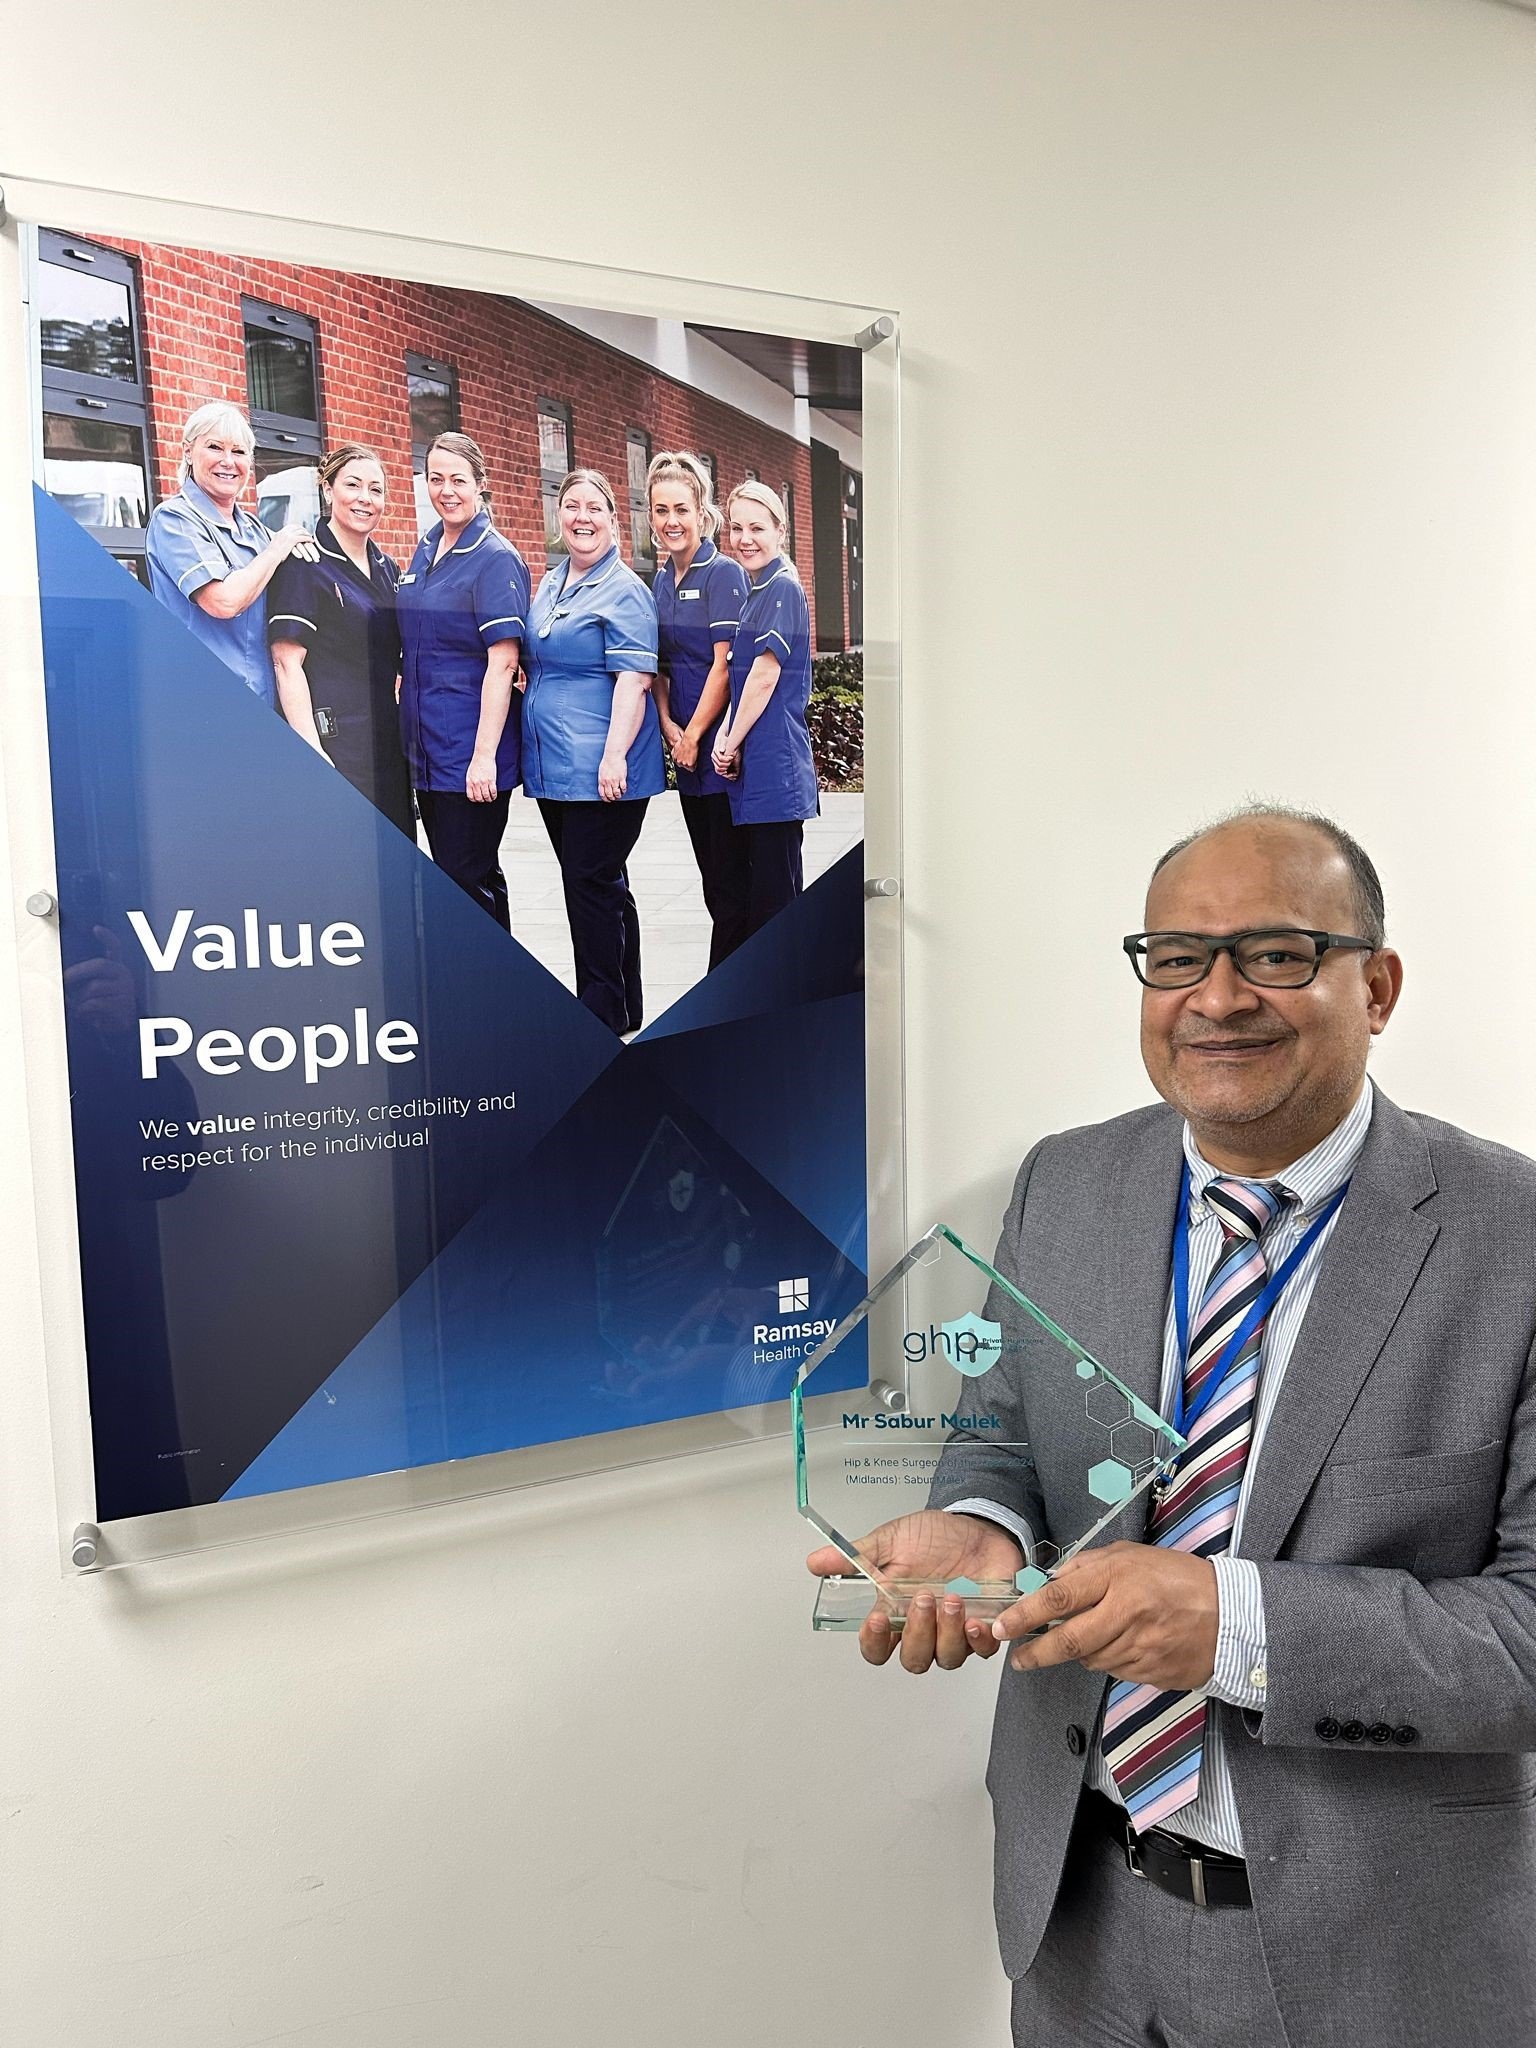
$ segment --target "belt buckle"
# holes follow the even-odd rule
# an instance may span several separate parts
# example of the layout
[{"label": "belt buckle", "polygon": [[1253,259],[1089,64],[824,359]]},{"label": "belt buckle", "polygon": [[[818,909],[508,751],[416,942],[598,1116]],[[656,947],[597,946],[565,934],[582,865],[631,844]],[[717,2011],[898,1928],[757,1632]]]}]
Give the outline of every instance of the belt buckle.
[{"label": "belt buckle", "polygon": [[1133,1825],[1127,1815],[1124,1824],[1124,1850],[1126,1865],[1129,1871],[1140,1878],[1145,1878],[1146,1872],[1142,1863],[1139,1842]]},{"label": "belt buckle", "polygon": [[1206,1891],[1203,1859],[1198,1855],[1189,1855],[1188,1860],[1190,1872],[1193,1903],[1198,1907],[1208,1908],[1208,1901]]}]

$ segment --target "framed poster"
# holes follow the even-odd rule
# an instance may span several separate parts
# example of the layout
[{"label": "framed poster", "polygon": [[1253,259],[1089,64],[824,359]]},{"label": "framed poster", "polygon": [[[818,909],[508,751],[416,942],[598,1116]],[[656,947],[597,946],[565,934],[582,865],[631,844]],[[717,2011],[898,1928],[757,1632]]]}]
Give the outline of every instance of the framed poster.
[{"label": "framed poster", "polygon": [[36,562],[37,603],[9,608],[4,742],[22,915],[26,1018],[48,1278],[62,1532],[92,1524],[96,1566],[783,1433],[789,1384],[804,1353],[861,1299],[872,1260],[901,1239],[895,532],[897,340],[888,314],[9,181],[7,201],[10,558]]}]

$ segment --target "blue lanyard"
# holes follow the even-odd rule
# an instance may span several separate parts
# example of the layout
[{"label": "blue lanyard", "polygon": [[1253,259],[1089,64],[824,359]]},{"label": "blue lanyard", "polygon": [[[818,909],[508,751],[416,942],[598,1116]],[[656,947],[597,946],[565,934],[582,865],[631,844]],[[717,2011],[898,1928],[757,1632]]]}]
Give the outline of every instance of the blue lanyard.
[{"label": "blue lanyard", "polygon": [[1189,1353],[1189,1266],[1188,1231],[1191,1179],[1187,1160],[1183,1167],[1173,1252],[1175,1309],[1178,1350],[1178,1370],[1173,1396],[1172,1426],[1186,1439],[1221,1387],[1242,1350],[1278,1300],[1288,1282],[1342,1203],[1351,1183],[1347,1180],[1332,1196],[1277,1271],[1273,1274],[1212,1369],[1193,1409],[1186,1413],[1185,1377]]}]

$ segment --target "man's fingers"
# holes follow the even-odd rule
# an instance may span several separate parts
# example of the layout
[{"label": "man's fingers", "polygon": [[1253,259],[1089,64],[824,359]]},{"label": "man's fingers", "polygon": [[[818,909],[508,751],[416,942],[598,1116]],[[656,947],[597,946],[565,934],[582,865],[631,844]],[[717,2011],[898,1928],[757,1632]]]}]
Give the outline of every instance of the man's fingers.
[{"label": "man's fingers", "polygon": [[1044,1586],[1029,1594],[1004,1611],[993,1625],[998,1640],[1013,1640],[1085,1611],[1103,1597],[1105,1585],[1102,1573],[1081,1570],[1050,1578]]},{"label": "man's fingers", "polygon": [[935,1658],[937,1638],[937,1619],[935,1602],[932,1593],[924,1592],[914,1596],[908,1608],[901,1636],[900,1659],[903,1668],[911,1672],[924,1672],[930,1668]]},{"label": "man's fingers", "polygon": [[884,1610],[877,1608],[862,1624],[859,1634],[860,1651],[866,1662],[877,1665],[887,1662],[896,1646],[897,1637]]},{"label": "man's fingers", "polygon": [[1079,1660],[1085,1653],[1086,1647],[1079,1622],[1065,1623],[1038,1636],[1017,1644],[1009,1657],[1014,1670],[1031,1670],[1047,1668]]},{"label": "man's fingers", "polygon": [[1070,1661],[1098,1664],[1108,1646],[1119,1640],[1123,1625],[1101,1602],[1062,1621],[1042,1634],[1019,1644],[1012,1653],[1013,1669],[1024,1670],[1046,1668]]},{"label": "man's fingers", "polygon": [[958,1668],[972,1655],[990,1659],[1001,1646],[985,1619],[966,1616],[963,1600],[950,1595],[937,1608],[932,1593],[915,1595],[901,1631],[896,1631],[884,1606],[878,1604],[859,1629],[859,1646],[866,1663],[885,1665],[900,1646],[902,1667],[915,1673],[927,1671],[934,1663],[947,1670]]},{"label": "man's fingers", "polygon": [[834,1576],[858,1576],[858,1567],[852,1563],[845,1553],[834,1545],[828,1544],[812,1552],[807,1559],[807,1568],[812,1574],[823,1577]]},{"label": "man's fingers", "polygon": [[959,1669],[971,1652],[966,1629],[965,1602],[957,1595],[948,1594],[941,1598],[937,1611],[936,1660],[943,1670]]}]

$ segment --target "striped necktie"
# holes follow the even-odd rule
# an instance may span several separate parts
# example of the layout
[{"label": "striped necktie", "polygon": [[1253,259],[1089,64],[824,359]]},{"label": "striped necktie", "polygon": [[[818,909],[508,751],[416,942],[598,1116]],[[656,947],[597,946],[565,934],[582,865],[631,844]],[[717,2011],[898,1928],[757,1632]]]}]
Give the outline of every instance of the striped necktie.
[{"label": "striped necktie", "polygon": [[[1216,1394],[1193,1425],[1170,1487],[1155,1502],[1149,1532],[1154,1543],[1209,1558],[1225,1553],[1230,1545],[1252,1431],[1264,1322],[1250,1333]],[[1157,1827],[1198,1796],[1207,1709],[1204,1690],[1177,1693],[1118,1679],[1109,1690],[1101,1738],[1108,1767],[1138,1833]],[[1268,1274],[1260,1239],[1290,1196],[1277,1186],[1222,1177],[1208,1183],[1203,1197],[1223,1227],[1223,1245],[1191,1330],[1184,1385],[1186,1413],[1193,1412],[1225,1348],[1265,1288]]]}]

